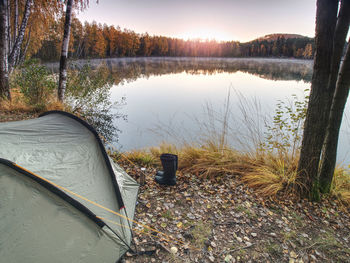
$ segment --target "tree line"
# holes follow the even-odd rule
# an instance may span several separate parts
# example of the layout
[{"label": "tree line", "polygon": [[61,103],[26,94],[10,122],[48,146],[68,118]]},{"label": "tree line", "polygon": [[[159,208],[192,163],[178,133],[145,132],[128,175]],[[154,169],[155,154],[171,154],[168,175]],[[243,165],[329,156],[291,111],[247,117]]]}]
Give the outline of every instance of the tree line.
[{"label": "tree line", "polygon": [[[83,24],[77,18],[73,17],[71,23],[71,28],[69,48],[69,57],[76,58],[101,58],[122,57],[147,56],[208,57],[276,57],[313,58],[314,44],[312,38],[303,37],[293,38],[285,38],[283,34],[274,39],[257,39],[251,42],[243,43],[236,41],[218,42],[214,40],[186,40],[175,38],[160,36],[151,36],[147,33],[139,34],[131,30],[121,28],[98,23],[94,22],[90,23],[86,22]],[[61,38],[62,38],[64,18],[53,21],[45,34],[45,38],[41,44],[41,47],[32,55],[46,61],[53,61],[58,60],[60,53]]]}]

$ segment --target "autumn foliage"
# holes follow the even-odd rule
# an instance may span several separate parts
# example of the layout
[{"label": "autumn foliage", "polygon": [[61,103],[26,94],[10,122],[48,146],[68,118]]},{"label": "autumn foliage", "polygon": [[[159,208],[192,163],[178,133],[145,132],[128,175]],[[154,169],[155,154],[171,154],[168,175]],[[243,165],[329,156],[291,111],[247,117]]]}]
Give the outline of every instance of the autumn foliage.
[{"label": "autumn foliage", "polygon": [[[127,29],[122,30],[120,27],[109,26],[94,22],[90,23],[86,22],[83,24],[76,18],[72,18],[72,27],[69,48],[69,57],[78,58],[98,58],[148,56],[177,56],[200,57],[286,57],[309,58],[313,58],[313,39],[300,36],[290,36],[282,34],[276,34],[245,43],[241,43],[237,41],[219,42],[212,40],[203,40],[199,39],[191,40],[186,40],[161,36],[151,36],[147,33],[139,34]],[[58,60],[60,52],[60,47],[63,29],[63,19],[59,19],[51,24],[40,49],[35,52],[35,56],[44,60]]]}]

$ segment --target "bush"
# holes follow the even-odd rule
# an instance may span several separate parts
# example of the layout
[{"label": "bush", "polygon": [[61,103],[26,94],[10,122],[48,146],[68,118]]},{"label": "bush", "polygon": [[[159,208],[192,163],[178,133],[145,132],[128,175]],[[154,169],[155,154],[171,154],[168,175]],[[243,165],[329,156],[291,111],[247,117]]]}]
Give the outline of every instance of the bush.
[{"label": "bush", "polygon": [[19,87],[19,91],[23,94],[24,102],[28,105],[32,106],[37,109],[43,109],[48,103],[52,93],[56,86],[56,82],[51,74],[45,66],[39,64],[38,60],[29,60],[24,63],[19,69],[16,73],[13,80],[14,84]]},{"label": "bush", "polygon": [[110,98],[110,90],[113,84],[113,80],[109,74],[109,72],[100,67],[100,68],[94,70],[89,64],[86,64],[81,67],[78,66],[68,72],[68,77],[65,100],[67,105],[72,113],[80,115],[83,118],[96,129],[98,133],[108,141],[118,141],[118,136],[117,132],[121,132],[114,126],[113,120],[117,118],[126,118],[126,115],[119,114],[115,111],[113,112],[112,108],[123,105],[124,99],[119,102],[113,103]]},{"label": "bush", "polygon": [[[262,151],[266,150],[270,153],[277,153],[280,158],[286,159],[290,156],[292,160],[298,155],[301,143],[303,127],[306,114],[309,96],[305,94],[304,99],[300,100],[296,95],[292,95],[292,100],[289,104],[283,101],[279,101],[273,117],[273,121],[272,125],[267,125],[267,131],[265,134],[265,142],[261,143],[260,147]],[[310,90],[306,90],[303,92],[307,93]]]}]

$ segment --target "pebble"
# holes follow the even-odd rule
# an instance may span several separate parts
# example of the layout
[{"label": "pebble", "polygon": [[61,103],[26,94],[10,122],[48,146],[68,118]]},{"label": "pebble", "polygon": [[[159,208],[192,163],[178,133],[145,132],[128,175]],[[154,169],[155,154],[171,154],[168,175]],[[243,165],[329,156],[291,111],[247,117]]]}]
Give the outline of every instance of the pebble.
[{"label": "pebble", "polygon": [[231,256],[233,255],[227,255],[224,260],[226,262],[231,262],[233,257]]},{"label": "pebble", "polygon": [[210,257],[209,255],[209,259],[212,263],[213,262],[215,261],[215,257],[211,255]]},{"label": "pebble", "polygon": [[177,247],[172,247],[171,246],[170,251],[172,254],[176,254],[178,251]]},{"label": "pebble", "polygon": [[257,233],[251,233],[251,236],[256,237],[257,237]]},{"label": "pebble", "polygon": [[251,247],[253,244],[250,242],[245,242],[246,247]]}]

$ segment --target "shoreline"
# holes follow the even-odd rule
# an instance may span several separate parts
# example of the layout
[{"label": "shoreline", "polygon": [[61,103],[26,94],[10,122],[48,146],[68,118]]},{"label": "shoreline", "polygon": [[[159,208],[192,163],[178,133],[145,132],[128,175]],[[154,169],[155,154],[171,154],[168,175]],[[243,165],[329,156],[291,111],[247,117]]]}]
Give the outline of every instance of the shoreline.
[{"label": "shoreline", "polygon": [[[177,172],[177,185],[172,187],[160,186],[154,182],[154,176],[159,165],[156,159],[151,162],[138,164],[138,161],[131,164],[121,157],[112,155],[130,176],[139,182],[141,171],[145,173],[145,184],[140,187],[135,215],[135,220],[152,227],[174,238],[183,242],[187,245],[167,241],[162,239],[157,235],[149,235],[146,230],[136,228],[134,232],[134,243],[140,251],[154,251],[148,255],[134,255],[127,253],[122,262],[231,262],[264,261],[277,262],[315,262],[334,261],[349,262],[350,252],[350,210],[335,199],[324,199],[319,203],[312,203],[305,200],[296,200],[291,193],[278,193],[275,198],[263,196],[242,181],[243,172],[229,173],[224,172],[219,176],[212,177],[200,170],[196,172],[182,168]],[[0,121],[12,121],[36,117],[36,113],[23,113],[13,112],[6,115],[0,111]]]}]

